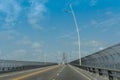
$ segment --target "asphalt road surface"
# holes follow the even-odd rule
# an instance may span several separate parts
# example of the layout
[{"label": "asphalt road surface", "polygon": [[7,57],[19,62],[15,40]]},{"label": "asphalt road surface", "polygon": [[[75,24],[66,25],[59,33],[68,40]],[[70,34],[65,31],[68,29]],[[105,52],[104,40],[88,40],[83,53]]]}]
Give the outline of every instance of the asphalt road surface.
[{"label": "asphalt road surface", "polygon": [[95,78],[94,76],[88,75],[88,74],[73,66],[69,65],[56,65],[58,66],[53,66],[42,68],[35,69],[23,71],[17,72],[13,72],[0,75],[0,80],[104,80],[100,78]]}]

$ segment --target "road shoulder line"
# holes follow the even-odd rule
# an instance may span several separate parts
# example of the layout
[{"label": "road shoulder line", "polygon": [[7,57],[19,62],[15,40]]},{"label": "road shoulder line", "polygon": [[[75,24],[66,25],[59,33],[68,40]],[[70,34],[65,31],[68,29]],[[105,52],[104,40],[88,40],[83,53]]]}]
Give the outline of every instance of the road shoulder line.
[{"label": "road shoulder line", "polygon": [[89,80],[93,80],[91,79],[87,76],[84,74],[80,72],[72,66],[70,65],[69,65],[73,70],[80,74],[84,77]]}]

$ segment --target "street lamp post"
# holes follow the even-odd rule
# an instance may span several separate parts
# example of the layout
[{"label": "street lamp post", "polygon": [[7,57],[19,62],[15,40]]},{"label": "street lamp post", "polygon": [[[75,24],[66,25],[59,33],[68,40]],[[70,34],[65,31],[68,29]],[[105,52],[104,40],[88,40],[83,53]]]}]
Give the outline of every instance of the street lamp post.
[{"label": "street lamp post", "polygon": [[72,7],[72,4],[69,4],[70,10],[71,8],[71,13],[73,17],[75,25],[78,38],[78,46],[79,50],[78,53],[79,55],[78,54],[79,60],[79,65],[81,65],[81,57],[80,44],[80,34],[77,21],[74,11]]}]

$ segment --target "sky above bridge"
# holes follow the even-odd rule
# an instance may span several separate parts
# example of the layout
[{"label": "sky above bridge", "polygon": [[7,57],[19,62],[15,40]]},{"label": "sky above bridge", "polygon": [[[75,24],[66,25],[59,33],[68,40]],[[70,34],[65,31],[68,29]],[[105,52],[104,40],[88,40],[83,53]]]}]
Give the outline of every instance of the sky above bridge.
[{"label": "sky above bridge", "polygon": [[[65,13],[65,10],[70,10],[69,7],[69,0],[0,0],[0,59],[24,60],[45,61],[45,60],[50,61],[60,61],[63,52],[67,53],[68,56],[71,56],[71,60],[77,59],[78,58],[77,35],[73,19],[71,13]],[[112,45],[116,44],[120,42],[120,0],[74,0],[71,2],[75,12],[78,23],[80,33],[81,41],[81,50],[82,56],[84,56],[88,55]]]}]

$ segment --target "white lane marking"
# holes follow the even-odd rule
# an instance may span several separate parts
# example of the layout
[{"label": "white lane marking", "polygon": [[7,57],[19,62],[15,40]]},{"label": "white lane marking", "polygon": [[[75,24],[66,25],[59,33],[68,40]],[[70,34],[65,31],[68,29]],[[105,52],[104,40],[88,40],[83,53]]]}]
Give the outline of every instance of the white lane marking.
[{"label": "white lane marking", "polygon": [[89,80],[93,80],[91,79],[82,73],[77,70],[71,66],[70,66],[73,70],[80,74],[84,77]]},{"label": "white lane marking", "polygon": [[65,66],[59,71],[59,74],[64,70]]},{"label": "white lane marking", "polygon": [[59,76],[59,73],[57,73],[57,76]]},{"label": "white lane marking", "polygon": [[98,80],[95,78],[94,78],[91,76],[87,74],[85,74],[94,80]]},{"label": "white lane marking", "polygon": [[[65,66],[64,66],[58,71],[57,76],[52,76],[49,80],[55,80],[56,78],[57,77],[58,77],[63,70],[64,70]],[[59,72],[59,75],[58,74]]]},{"label": "white lane marking", "polygon": [[[95,78],[94,78],[91,76],[87,74],[85,74],[94,80],[98,80]],[[76,68],[77,68],[77,67],[76,66]],[[92,74],[92,73],[91,72],[91,74]]]}]

